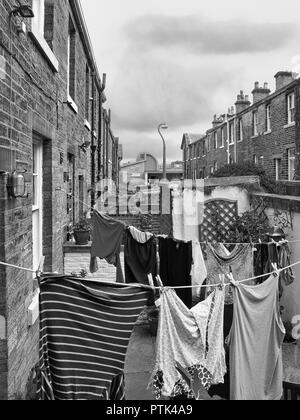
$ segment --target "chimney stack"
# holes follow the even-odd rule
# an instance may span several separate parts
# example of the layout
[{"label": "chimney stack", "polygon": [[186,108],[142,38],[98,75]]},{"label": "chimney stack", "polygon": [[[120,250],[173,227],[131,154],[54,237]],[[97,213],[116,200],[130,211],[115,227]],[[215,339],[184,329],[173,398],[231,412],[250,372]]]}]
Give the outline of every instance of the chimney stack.
[{"label": "chimney stack", "polygon": [[269,88],[268,89],[268,84],[269,83],[265,82],[263,87],[260,87],[260,86],[259,82],[255,82],[255,86],[253,92],[252,90],[253,98],[253,102],[254,104],[264,99],[268,96],[269,96],[271,92]]},{"label": "chimney stack", "polygon": [[243,91],[240,91],[240,93],[237,97],[237,100],[235,104],[236,110],[236,114],[238,114],[243,111],[251,105],[251,103],[249,100],[249,96],[247,95],[245,96]]},{"label": "chimney stack", "polygon": [[291,83],[295,80],[297,79],[298,75],[297,73],[294,73],[290,71],[280,71],[274,76],[276,80],[276,91],[279,90],[284,87]]}]

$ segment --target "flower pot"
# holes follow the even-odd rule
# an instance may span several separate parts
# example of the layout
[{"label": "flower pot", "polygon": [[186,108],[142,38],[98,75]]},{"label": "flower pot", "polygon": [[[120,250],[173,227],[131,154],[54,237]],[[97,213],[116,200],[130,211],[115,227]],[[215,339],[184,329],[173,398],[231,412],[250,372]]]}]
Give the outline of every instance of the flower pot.
[{"label": "flower pot", "polygon": [[77,245],[86,245],[89,243],[90,237],[90,231],[88,230],[84,231],[80,231],[74,230],[74,235],[75,241]]}]

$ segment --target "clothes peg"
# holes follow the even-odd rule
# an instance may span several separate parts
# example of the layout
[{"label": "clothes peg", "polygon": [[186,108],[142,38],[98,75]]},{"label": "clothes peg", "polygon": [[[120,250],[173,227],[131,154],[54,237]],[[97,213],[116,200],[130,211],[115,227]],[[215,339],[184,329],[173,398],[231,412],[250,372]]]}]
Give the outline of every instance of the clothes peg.
[{"label": "clothes peg", "polygon": [[273,270],[274,270],[275,275],[279,277],[280,275],[280,271],[278,267],[277,263],[272,263],[271,265]]},{"label": "clothes peg", "polygon": [[153,276],[154,275],[150,274],[148,276],[149,283],[152,288],[154,288],[154,283]]},{"label": "clothes peg", "polygon": [[235,280],[232,272],[228,273],[230,274],[227,274],[228,279],[230,280],[231,285],[235,286],[237,285],[237,281]]},{"label": "clothes peg", "polygon": [[43,255],[40,260],[39,265],[36,272],[36,278],[39,280],[43,272],[44,266],[45,258]]},{"label": "clothes peg", "polygon": [[220,290],[223,290],[225,287],[225,275],[223,274],[219,274],[220,284]]},{"label": "clothes peg", "polygon": [[158,275],[157,274],[156,279],[158,283],[159,287],[164,288],[164,286],[160,276]]}]

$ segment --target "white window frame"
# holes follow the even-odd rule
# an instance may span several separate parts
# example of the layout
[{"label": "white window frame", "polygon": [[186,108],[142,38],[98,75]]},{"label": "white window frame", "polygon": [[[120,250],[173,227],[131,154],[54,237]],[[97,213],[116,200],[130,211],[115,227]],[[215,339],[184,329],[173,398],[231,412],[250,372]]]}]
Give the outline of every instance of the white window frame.
[{"label": "white window frame", "polygon": [[266,132],[271,132],[272,127],[271,122],[271,106],[270,104],[266,106],[266,122],[267,120]]},{"label": "white window frame", "polygon": [[229,140],[229,145],[233,145],[234,143],[234,124],[233,122],[229,122],[229,137],[228,142]]},{"label": "white window frame", "polygon": [[45,0],[32,0],[32,7],[34,14],[33,22],[32,22],[36,30],[37,29],[40,33],[44,38],[45,15]]},{"label": "white window frame", "polygon": [[292,93],[287,96],[287,102],[288,120],[288,125],[295,123],[295,112],[293,112],[295,109],[295,93]]},{"label": "white window frame", "polygon": [[241,142],[243,141],[243,122],[242,118],[239,118],[238,122],[239,128],[239,137],[238,141]]},{"label": "white window frame", "polygon": [[280,171],[281,159],[277,158],[275,160],[275,175],[276,181],[279,181],[280,179],[280,174],[281,176]]},{"label": "white window frame", "polygon": [[218,163],[216,160],[214,163],[214,173],[217,172],[218,168]]},{"label": "white window frame", "polygon": [[59,63],[53,52],[46,41],[44,36],[45,16],[45,0],[33,0],[32,7],[34,13],[34,17],[31,23],[31,29],[30,33],[33,39],[47,60],[49,64],[54,72],[59,72]]},{"label": "white window frame", "polygon": [[[34,161],[35,170],[33,173],[33,178],[36,182],[33,182],[33,188],[35,185],[35,189],[33,192],[32,216],[33,222],[32,227],[34,231],[34,218],[38,223],[38,227],[36,231],[38,234],[38,242],[39,254],[35,255],[34,242],[33,243],[33,269],[36,269],[39,262],[43,254],[43,144],[41,141],[33,140],[34,156],[35,163]],[[34,235],[32,239],[35,239]]]},{"label": "white window frame", "polygon": [[253,119],[253,135],[254,137],[258,136],[258,111],[253,111],[252,117]]},{"label": "white window frame", "polygon": [[253,163],[256,165],[258,165],[258,156],[257,155],[253,155]]},{"label": "white window frame", "polygon": [[216,131],[214,134],[214,149],[217,150],[218,148],[218,134]]},{"label": "white window frame", "polygon": [[225,130],[223,126],[221,129],[221,144],[220,148],[224,148],[225,146]]},{"label": "white window frame", "polygon": [[207,152],[210,152],[211,150],[211,136],[208,136],[208,143]]},{"label": "white window frame", "polygon": [[[288,177],[289,181],[293,181],[294,180],[295,172],[295,159],[296,161],[295,152],[295,148],[290,148],[292,149],[288,149]],[[293,176],[292,173],[292,166],[293,168]],[[293,156],[292,154],[293,151]],[[293,165],[292,163],[293,161]]]}]

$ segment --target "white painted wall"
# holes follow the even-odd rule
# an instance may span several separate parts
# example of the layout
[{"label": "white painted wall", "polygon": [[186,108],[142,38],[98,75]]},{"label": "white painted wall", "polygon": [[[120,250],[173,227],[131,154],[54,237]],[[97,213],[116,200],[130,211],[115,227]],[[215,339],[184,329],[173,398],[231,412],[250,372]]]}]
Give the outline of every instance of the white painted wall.
[{"label": "white painted wall", "polygon": [[202,205],[206,200],[215,199],[226,199],[235,201],[238,200],[238,213],[241,215],[250,209],[250,204],[247,190],[236,187],[217,187],[212,192],[212,194],[204,196],[203,192],[199,191],[194,192],[190,189],[186,188],[184,192],[184,197],[180,191],[174,192],[173,211],[173,228],[174,236],[176,239],[188,241],[193,240],[199,240],[199,226],[201,223],[204,209]]}]

